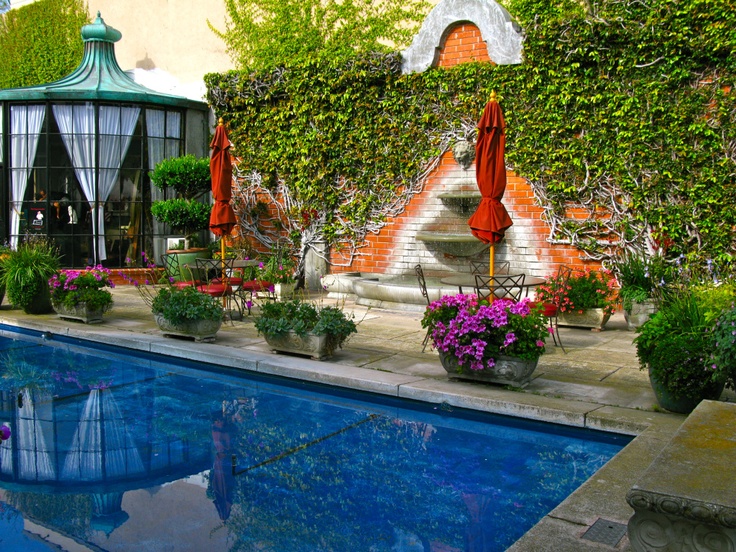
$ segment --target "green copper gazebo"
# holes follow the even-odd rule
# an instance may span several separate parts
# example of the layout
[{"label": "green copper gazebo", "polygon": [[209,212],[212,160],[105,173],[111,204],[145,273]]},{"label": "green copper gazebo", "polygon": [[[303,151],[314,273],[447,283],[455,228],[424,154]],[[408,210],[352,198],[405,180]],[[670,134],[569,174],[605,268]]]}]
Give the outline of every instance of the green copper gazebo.
[{"label": "green copper gazebo", "polygon": [[156,260],[165,249],[165,228],[151,218],[150,201],[162,198],[160,191],[151,185],[148,174],[162,159],[189,153],[199,156],[206,155],[209,126],[209,111],[206,103],[157,92],[138,84],[121,69],[115,57],[114,46],[122,34],[104,22],[98,13],[95,23],[83,26],[84,57],[76,71],[59,81],[39,86],[0,90],[0,238],[14,246],[28,234],[44,234],[59,244],[64,267],[81,267],[91,263],[119,267],[139,263],[142,251]]}]

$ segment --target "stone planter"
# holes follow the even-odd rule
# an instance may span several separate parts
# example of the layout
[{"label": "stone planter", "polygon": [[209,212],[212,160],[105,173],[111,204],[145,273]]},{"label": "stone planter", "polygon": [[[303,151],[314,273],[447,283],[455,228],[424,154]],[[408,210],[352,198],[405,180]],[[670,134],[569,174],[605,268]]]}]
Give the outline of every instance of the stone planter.
[{"label": "stone planter", "polygon": [[278,300],[287,300],[291,299],[294,295],[296,284],[297,283],[292,282],[288,283],[277,283],[273,284],[274,290],[274,297]]},{"label": "stone planter", "polygon": [[450,376],[475,381],[495,383],[517,387],[526,387],[531,380],[532,375],[538,364],[538,360],[525,360],[514,357],[500,356],[496,359],[496,364],[492,369],[487,368],[477,371],[463,367],[460,372],[456,356],[439,351],[440,360],[444,368]]},{"label": "stone planter", "polygon": [[632,331],[636,331],[640,327],[647,321],[649,320],[651,316],[657,312],[657,306],[655,302],[651,300],[641,302],[632,302],[630,309],[624,309],[624,315],[628,329]]},{"label": "stone planter", "polygon": [[584,309],[582,313],[560,312],[558,315],[558,325],[565,326],[587,328],[597,331],[603,330],[611,315],[604,312],[603,308],[595,308],[593,309]]},{"label": "stone planter", "polygon": [[662,384],[653,377],[650,368],[649,373],[650,382],[659,406],[671,412],[683,414],[689,414],[704,400],[718,400],[724,389],[726,383],[713,384],[703,390],[702,396],[698,397],[676,397]]},{"label": "stone planter", "polygon": [[278,335],[264,335],[265,340],[274,352],[283,352],[306,356],[316,360],[323,360],[331,357],[333,352],[328,343],[328,339],[326,334],[320,334],[320,335],[309,333],[302,335],[290,330],[287,333]]},{"label": "stone planter", "polygon": [[61,303],[53,303],[53,308],[59,318],[64,319],[77,320],[89,324],[96,324],[102,322],[104,312],[102,308],[94,310],[88,308],[86,303],[79,303],[73,307],[68,307]]},{"label": "stone planter", "polygon": [[196,342],[211,342],[215,341],[216,335],[222,324],[222,320],[200,320],[192,321],[180,324],[174,324],[165,319],[161,314],[153,314],[159,328],[165,337],[181,337],[192,338]]}]

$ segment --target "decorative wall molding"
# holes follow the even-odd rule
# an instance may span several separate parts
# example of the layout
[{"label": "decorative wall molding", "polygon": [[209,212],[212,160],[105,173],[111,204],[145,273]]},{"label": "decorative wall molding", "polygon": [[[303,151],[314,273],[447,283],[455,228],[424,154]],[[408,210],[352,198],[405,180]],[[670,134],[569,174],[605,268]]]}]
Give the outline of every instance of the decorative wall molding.
[{"label": "decorative wall molding", "polygon": [[522,63],[522,51],[523,33],[505,9],[493,0],[441,0],[429,14],[409,48],[402,53],[403,58],[402,69],[403,73],[421,72],[436,64],[439,51],[448,32],[453,25],[464,22],[470,22],[478,27],[487,46],[489,58],[498,65],[517,64]]}]

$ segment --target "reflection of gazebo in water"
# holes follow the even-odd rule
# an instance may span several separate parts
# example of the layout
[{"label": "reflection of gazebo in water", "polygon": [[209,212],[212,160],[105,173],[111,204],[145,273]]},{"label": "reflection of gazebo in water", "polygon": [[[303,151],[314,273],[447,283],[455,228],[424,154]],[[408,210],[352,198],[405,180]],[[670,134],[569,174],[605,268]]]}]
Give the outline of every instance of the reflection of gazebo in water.
[{"label": "reflection of gazebo in water", "polygon": [[155,486],[203,471],[211,463],[211,445],[209,441],[192,442],[174,434],[165,441],[137,443],[130,428],[132,423],[149,430],[155,416],[153,408],[141,408],[137,420],[129,420],[122,414],[111,388],[95,388],[85,395],[53,397],[49,391],[22,389],[16,393],[3,392],[2,410],[5,417],[2,421],[12,428],[11,438],[0,445],[0,487],[13,491],[52,493],[62,498],[66,493],[89,495],[92,509],[91,528],[109,533],[126,521],[127,515],[121,508],[125,491]]},{"label": "reflection of gazebo in water", "polygon": [[150,218],[150,204],[161,192],[151,187],[148,174],[162,159],[188,153],[203,156],[207,153],[207,107],[205,103],[156,92],[134,82],[119,66],[114,55],[114,44],[122,34],[105,24],[99,15],[94,23],[83,27],[84,57],[79,67],[70,75],[54,83],[26,88],[0,90],[0,176],[5,224],[0,225],[0,240],[9,240],[13,246],[26,232],[52,236],[60,246],[65,266],[85,266],[89,261],[102,262],[110,266],[124,266],[125,258],[138,259],[145,250],[151,258],[158,258],[164,249],[164,228]]}]

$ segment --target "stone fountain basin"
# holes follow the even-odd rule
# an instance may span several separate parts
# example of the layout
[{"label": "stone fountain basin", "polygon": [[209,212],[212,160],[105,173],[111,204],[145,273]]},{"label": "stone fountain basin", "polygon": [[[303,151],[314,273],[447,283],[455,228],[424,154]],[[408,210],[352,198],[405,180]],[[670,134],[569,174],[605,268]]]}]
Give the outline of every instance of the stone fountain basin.
[{"label": "stone fountain basin", "polygon": [[428,249],[439,251],[446,254],[458,257],[467,257],[476,255],[489,247],[489,244],[482,242],[471,234],[447,233],[431,231],[422,231],[417,233],[416,238],[417,240],[425,243]]}]

